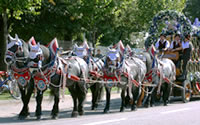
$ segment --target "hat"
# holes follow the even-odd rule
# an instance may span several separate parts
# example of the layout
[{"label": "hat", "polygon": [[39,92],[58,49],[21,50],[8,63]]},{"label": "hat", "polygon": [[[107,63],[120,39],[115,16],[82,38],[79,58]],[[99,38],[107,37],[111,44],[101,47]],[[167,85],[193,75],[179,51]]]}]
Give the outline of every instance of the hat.
[{"label": "hat", "polygon": [[181,33],[179,32],[178,31],[175,35],[175,38],[177,36],[181,37]]},{"label": "hat", "polygon": [[163,32],[159,35],[162,36],[166,37],[166,32],[165,31],[161,31]]}]

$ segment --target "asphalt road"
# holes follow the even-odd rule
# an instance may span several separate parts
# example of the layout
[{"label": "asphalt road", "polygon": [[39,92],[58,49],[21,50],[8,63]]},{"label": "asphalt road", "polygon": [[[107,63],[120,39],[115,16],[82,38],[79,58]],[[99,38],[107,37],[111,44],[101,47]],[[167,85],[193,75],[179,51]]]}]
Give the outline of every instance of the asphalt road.
[{"label": "asphalt road", "polygon": [[38,121],[34,115],[35,105],[35,101],[33,98],[30,104],[30,110],[31,114],[29,118],[25,120],[17,120],[17,116],[22,106],[20,101],[11,100],[7,101],[0,101],[0,125],[7,125],[11,124],[16,125],[38,125],[36,124],[43,125],[81,125],[200,125],[200,97],[193,98],[191,102],[187,103],[183,103],[179,98],[173,98],[171,102],[168,106],[164,106],[161,104],[157,104],[156,106],[148,108],[140,108],[136,111],[131,112],[128,108],[123,113],[119,112],[120,102],[119,94],[117,93],[112,94],[111,108],[111,112],[108,114],[102,114],[105,103],[105,101],[102,102],[99,108],[95,111],[90,111],[91,101],[91,97],[92,96],[88,95],[85,105],[84,104],[85,110],[85,115],[77,118],[72,118],[70,117],[72,109],[72,102],[71,97],[67,96],[61,100],[60,104],[60,108],[59,119],[55,120],[50,120],[50,111],[54,102],[48,101],[50,100],[45,99],[43,103],[43,114],[42,119]]}]

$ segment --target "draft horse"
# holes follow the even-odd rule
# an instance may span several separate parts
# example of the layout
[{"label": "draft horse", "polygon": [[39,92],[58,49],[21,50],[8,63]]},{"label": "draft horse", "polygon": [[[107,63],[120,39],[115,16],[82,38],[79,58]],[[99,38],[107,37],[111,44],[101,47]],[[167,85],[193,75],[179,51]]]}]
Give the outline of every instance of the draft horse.
[{"label": "draft horse", "polygon": [[22,104],[23,102],[23,107],[19,114],[18,118],[21,119],[25,119],[29,114],[29,109],[28,104],[30,100],[34,87],[34,83],[32,77],[31,79],[31,74],[29,70],[28,63],[29,49],[29,45],[21,39],[20,40],[16,34],[14,38],[9,35],[8,38],[7,47],[5,55],[5,62],[8,66],[8,67],[11,71],[12,75],[13,75],[17,82],[22,96],[21,95]]}]

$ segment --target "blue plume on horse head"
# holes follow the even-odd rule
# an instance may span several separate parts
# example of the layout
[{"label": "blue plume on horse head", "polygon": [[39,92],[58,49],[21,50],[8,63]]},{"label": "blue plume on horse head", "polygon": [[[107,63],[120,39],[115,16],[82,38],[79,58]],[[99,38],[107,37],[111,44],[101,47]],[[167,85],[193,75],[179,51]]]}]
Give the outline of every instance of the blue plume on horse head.
[{"label": "blue plume on horse head", "polygon": [[28,43],[29,43],[30,49],[29,57],[32,59],[35,59],[38,55],[42,55],[42,51],[40,47],[40,43],[39,42],[36,44],[34,37],[31,37],[31,38]]}]

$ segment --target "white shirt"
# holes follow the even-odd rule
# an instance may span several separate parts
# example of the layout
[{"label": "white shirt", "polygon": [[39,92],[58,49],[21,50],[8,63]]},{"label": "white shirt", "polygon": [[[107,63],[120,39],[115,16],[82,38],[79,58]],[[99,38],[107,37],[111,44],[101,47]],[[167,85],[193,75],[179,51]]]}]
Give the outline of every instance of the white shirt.
[{"label": "white shirt", "polygon": [[182,45],[183,50],[184,49],[189,48],[189,41],[185,42],[183,40]]},{"label": "white shirt", "polygon": [[[165,48],[169,48],[170,46],[170,45],[169,41],[165,40],[160,42],[162,42],[162,43],[166,41]],[[159,46],[159,43],[160,39],[156,42],[155,46],[157,50]]]},{"label": "white shirt", "polygon": [[175,41],[172,41],[170,45],[170,47],[172,50],[174,46],[174,42],[176,42],[176,45],[178,45],[178,42]]}]

